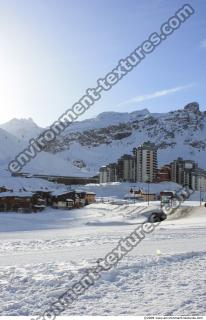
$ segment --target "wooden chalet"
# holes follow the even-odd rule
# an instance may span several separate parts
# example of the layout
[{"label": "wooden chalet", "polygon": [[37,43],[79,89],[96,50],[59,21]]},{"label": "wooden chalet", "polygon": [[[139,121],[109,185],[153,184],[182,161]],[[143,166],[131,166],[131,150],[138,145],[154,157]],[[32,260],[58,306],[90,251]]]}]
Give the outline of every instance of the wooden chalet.
[{"label": "wooden chalet", "polygon": [[0,193],[5,192],[12,191],[8,189],[4,186],[0,186]]},{"label": "wooden chalet", "polygon": [[44,201],[36,195],[30,192],[23,192],[17,191],[19,192],[4,192],[0,193],[0,211],[3,212],[19,212],[28,213],[33,212],[42,211],[45,207]]},{"label": "wooden chalet", "polygon": [[55,190],[52,194],[52,206],[55,208],[62,208],[68,209],[75,208],[79,208],[96,201],[95,196],[96,198],[96,194],[92,192],[86,192],[81,190],[61,191]]},{"label": "wooden chalet", "polygon": [[52,193],[54,191],[49,190],[51,191],[47,190],[37,190],[33,191],[37,197],[38,198],[42,199],[43,200],[44,200],[46,206],[52,206],[52,196],[53,198]]},{"label": "wooden chalet", "polygon": [[96,194],[93,192],[86,192],[86,200],[85,198],[86,204],[91,204],[96,202]]},{"label": "wooden chalet", "polygon": [[52,207],[58,209],[70,209],[74,207],[75,205],[75,191],[71,190],[72,191],[64,191],[54,190],[56,191],[52,192],[51,200],[52,204]]}]

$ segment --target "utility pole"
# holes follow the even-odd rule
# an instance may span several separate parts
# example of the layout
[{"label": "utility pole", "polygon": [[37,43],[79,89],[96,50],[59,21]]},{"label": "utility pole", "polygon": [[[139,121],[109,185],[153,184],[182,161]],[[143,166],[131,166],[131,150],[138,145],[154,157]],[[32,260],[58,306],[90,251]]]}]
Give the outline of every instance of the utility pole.
[{"label": "utility pole", "polygon": [[149,205],[149,201],[150,203],[149,199],[150,185],[150,179],[149,175],[146,175],[146,177],[145,181],[146,179],[145,183],[146,181],[148,185],[147,186],[147,197],[148,207]]},{"label": "utility pole", "polygon": [[134,186],[133,192],[133,196],[134,204],[136,201],[135,194],[135,190],[136,186]]},{"label": "utility pole", "polygon": [[202,203],[202,181],[201,176],[199,176],[200,182],[199,184],[200,188],[200,207]]},{"label": "utility pole", "polygon": [[150,181],[148,179],[148,207],[149,205],[150,199],[149,199],[150,185]]}]

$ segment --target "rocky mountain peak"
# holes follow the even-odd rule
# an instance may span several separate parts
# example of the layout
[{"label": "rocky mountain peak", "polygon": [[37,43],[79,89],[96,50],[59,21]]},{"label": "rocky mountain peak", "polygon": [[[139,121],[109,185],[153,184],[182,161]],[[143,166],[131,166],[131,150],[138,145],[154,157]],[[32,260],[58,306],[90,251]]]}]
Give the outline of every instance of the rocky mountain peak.
[{"label": "rocky mountain peak", "polygon": [[199,108],[199,104],[196,102],[192,102],[188,104],[184,107],[184,110],[186,110],[190,112],[197,113],[199,113],[200,109]]},{"label": "rocky mountain peak", "polygon": [[23,139],[28,140],[38,135],[42,130],[42,128],[38,127],[38,125],[34,122],[32,118],[22,118],[20,119],[14,118],[9,121],[5,123],[0,125],[0,129],[1,128],[20,139]]}]

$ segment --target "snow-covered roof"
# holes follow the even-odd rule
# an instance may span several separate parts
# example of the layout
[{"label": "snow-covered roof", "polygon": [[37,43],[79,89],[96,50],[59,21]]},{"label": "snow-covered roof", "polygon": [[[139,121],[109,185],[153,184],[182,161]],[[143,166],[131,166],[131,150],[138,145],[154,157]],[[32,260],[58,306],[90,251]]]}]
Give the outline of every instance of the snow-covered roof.
[{"label": "snow-covered roof", "polygon": [[51,193],[55,190],[51,189],[50,190],[48,189],[33,189],[32,191],[36,193],[40,192],[47,193]]},{"label": "snow-covered roof", "polygon": [[54,196],[57,196],[64,195],[74,192],[74,190],[60,190],[62,189],[58,190],[59,189],[55,190],[52,192],[53,197]]},{"label": "snow-covered roof", "polygon": [[84,192],[85,193],[87,191],[80,189],[75,189],[75,192],[78,193],[83,193]]},{"label": "snow-covered roof", "polygon": [[11,189],[14,191],[19,191],[20,189],[24,189],[31,192],[36,191],[49,191],[54,190],[58,187],[52,182],[50,182],[43,179],[37,178],[31,178],[17,177],[13,177],[8,173],[4,171],[0,171],[0,186],[10,190]]},{"label": "snow-covered roof", "polygon": [[125,194],[124,198],[127,199],[125,198],[129,199],[140,198],[142,198],[142,195],[141,194],[127,193],[129,194]]},{"label": "snow-covered roof", "polygon": [[28,198],[33,196],[33,193],[31,192],[20,192],[16,191],[18,192],[4,192],[0,193],[0,198],[7,197],[28,197]]},{"label": "snow-covered roof", "polygon": [[46,208],[46,206],[44,205],[34,205],[34,207],[39,208]]}]

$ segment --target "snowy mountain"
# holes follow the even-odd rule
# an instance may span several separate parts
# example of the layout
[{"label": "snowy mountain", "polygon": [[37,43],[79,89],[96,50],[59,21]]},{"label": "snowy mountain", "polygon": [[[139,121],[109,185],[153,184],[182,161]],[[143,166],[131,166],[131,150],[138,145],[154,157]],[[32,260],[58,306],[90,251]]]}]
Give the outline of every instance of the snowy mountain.
[{"label": "snowy mountain", "polygon": [[[179,156],[184,158],[198,161],[199,165],[206,169],[206,111],[200,111],[198,103],[193,102],[180,109],[166,113],[151,113],[146,109],[141,110],[130,113],[106,112],[102,113],[95,118],[73,123],[53,142],[47,145],[45,152],[40,155],[27,166],[27,171],[37,171],[60,174],[86,175],[93,176],[98,172],[100,166],[115,161],[125,153],[131,154],[133,148],[145,141],[149,140],[157,145],[159,149],[158,154],[158,160],[160,165],[171,161]],[[32,120],[17,120],[15,119],[2,126],[14,134],[19,138],[23,132],[27,141],[33,136],[35,137],[42,129],[35,125]],[[31,124],[31,133],[29,129]]]},{"label": "snowy mountain", "polygon": [[37,136],[38,136],[43,129],[38,126],[35,123],[31,118],[25,119],[17,119],[15,118],[11,120],[1,125],[0,124],[0,128],[1,128],[16,136],[18,139],[28,141],[28,140]]},{"label": "snowy mountain", "polygon": [[[9,162],[15,158],[28,145],[28,141],[33,137],[36,137],[43,129],[39,127],[30,119],[14,119],[1,126],[6,129],[0,129],[0,169],[7,169]],[[67,160],[62,159],[58,154],[53,154],[46,152],[41,152],[37,157],[25,166],[23,170],[25,172],[44,174],[70,175],[75,176],[80,176],[82,177],[91,175],[85,169],[81,169],[75,166]]]},{"label": "snowy mountain", "polygon": [[85,166],[91,173],[95,174],[98,170],[100,166],[116,160],[125,153],[131,153],[133,148],[147,140],[154,142],[159,147],[158,158],[160,164],[167,163],[180,156],[198,161],[203,168],[206,168],[205,155],[206,157],[206,111],[201,112],[198,103],[193,102],[180,109],[166,113],[151,113],[146,109],[130,113],[105,112],[101,114],[96,118],[74,123],[54,142],[47,146],[47,151],[59,154],[62,158],[67,159],[74,164]]},{"label": "snowy mountain", "polygon": [[21,151],[23,147],[23,145],[18,139],[18,138],[6,131],[0,128],[0,167],[4,166],[5,164],[6,163],[10,161],[12,157],[14,157],[17,153]]}]

